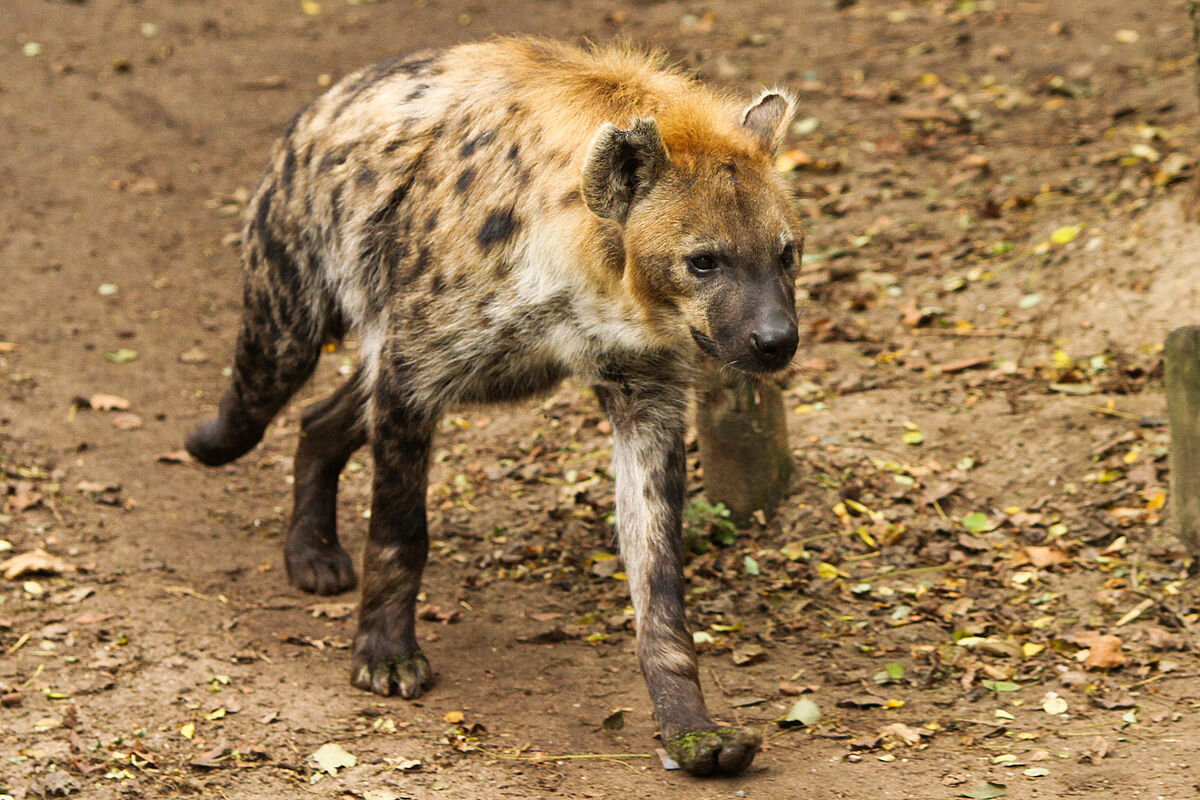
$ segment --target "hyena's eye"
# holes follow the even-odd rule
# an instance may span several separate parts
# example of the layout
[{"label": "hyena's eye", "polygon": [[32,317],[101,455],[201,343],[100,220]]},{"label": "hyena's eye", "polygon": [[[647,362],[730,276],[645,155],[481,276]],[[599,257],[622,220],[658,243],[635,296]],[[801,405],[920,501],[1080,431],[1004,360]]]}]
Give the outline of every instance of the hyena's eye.
[{"label": "hyena's eye", "polygon": [[706,254],[700,254],[688,257],[687,261],[690,271],[694,274],[699,276],[713,273],[718,267],[717,260],[712,255]]},{"label": "hyena's eye", "polygon": [[789,272],[796,266],[796,247],[794,243],[788,243],[784,248],[780,255],[780,263],[784,270]]}]

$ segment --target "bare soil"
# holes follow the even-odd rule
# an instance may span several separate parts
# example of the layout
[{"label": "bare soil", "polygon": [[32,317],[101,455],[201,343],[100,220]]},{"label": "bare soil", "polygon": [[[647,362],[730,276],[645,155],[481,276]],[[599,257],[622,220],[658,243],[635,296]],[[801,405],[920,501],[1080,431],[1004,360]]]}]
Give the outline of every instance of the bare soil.
[{"label": "bare soil", "polygon": [[[1170,525],[1160,343],[1170,327],[1200,321],[1200,231],[1178,209],[1192,194],[1197,113],[1186,4],[1145,0],[744,2],[321,1],[5,0],[0,19],[0,535],[12,556],[42,550],[57,559],[0,584],[0,796],[434,798],[560,797],[943,798],[1186,798],[1200,795],[1200,599]],[[569,39],[623,36],[663,47],[710,82],[747,94],[772,83],[796,88],[803,104],[784,162],[811,227],[804,273],[806,336],[786,390],[796,468],[794,494],[775,519],[690,560],[691,606],[709,704],[721,719],[762,728],[767,748],[743,777],[706,783],[662,768],[633,648],[624,585],[598,554],[611,553],[609,445],[595,401],[577,384],[527,406],[460,410],[442,426],[430,496],[433,546],[422,632],[439,684],[419,703],[368,696],[347,683],[355,597],[311,598],[287,586],[280,552],[299,409],[336,386],[354,350],[335,352],[259,448],[234,466],[210,471],[170,456],[219,394],[240,308],[235,242],[241,211],[278,129],[330,79],[393,53],[517,30]],[[342,531],[353,553],[361,542],[371,463],[360,453],[343,478]],[[355,766],[324,774],[311,755],[330,742],[356,756]],[[778,724],[801,698],[820,708],[815,728]],[[128,409],[91,409],[97,392],[128,400]]]}]

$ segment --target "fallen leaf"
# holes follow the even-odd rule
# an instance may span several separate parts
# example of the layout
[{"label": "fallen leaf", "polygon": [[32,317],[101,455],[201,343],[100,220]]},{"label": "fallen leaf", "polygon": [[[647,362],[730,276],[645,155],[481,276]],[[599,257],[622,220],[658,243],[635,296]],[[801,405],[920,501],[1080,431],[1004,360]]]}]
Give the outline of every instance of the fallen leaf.
[{"label": "fallen leaf", "polygon": [[1080,761],[1089,761],[1093,764],[1099,764],[1102,759],[1109,754],[1111,747],[1109,743],[1104,737],[1097,736],[1090,740],[1088,748],[1083,751],[1080,755]]},{"label": "fallen leaf", "polygon": [[1089,653],[1085,662],[1085,669],[1107,669],[1118,668],[1126,664],[1126,657],[1121,650],[1123,644],[1121,638],[1114,635],[1104,635],[1093,632],[1086,632],[1075,637],[1075,642],[1081,646],[1088,648]]},{"label": "fallen leaf", "polygon": [[633,710],[630,708],[618,708],[613,711],[602,721],[601,725],[602,729],[611,731],[620,730],[625,727],[625,719],[624,715]]},{"label": "fallen leaf", "polygon": [[1065,562],[1068,558],[1067,554],[1057,547],[1053,546],[1027,546],[1022,548],[1022,552],[1028,559],[1029,563],[1036,567],[1041,568]]},{"label": "fallen leaf", "polygon": [[1042,708],[1047,714],[1058,715],[1065,713],[1068,709],[1068,702],[1063,698],[1054,692],[1048,692],[1043,699]]},{"label": "fallen leaf", "polygon": [[77,568],[68,562],[39,548],[31,551],[14,556],[1,563],[0,567],[6,579],[14,580],[28,574],[69,574],[77,572]]},{"label": "fallen leaf", "polygon": [[737,666],[747,666],[765,661],[767,657],[767,653],[761,646],[755,645],[748,645],[741,648],[735,649],[732,654],[733,663]]},{"label": "fallen leaf", "polygon": [[818,705],[810,699],[804,698],[794,703],[786,714],[778,723],[783,727],[789,727],[799,725],[810,728],[815,726],[820,717],[821,713]]},{"label": "fallen leaf", "polygon": [[899,723],[890,724],[879,729],[879,734],[885,739],[889,739],[908,746],[913,746],[921,742],[922,732],[903,723]]},{"label": "fallen leaf", "polygon": [[198,347],[193,347],[182,353],[178,356],[178,360],[182,363],[189,364],[202,364],[208,362],[208,357],[206,353]]},{"label": "fallen leaf", "polygon": [[339,619],[350,616],[358,605],[354,602],[325,602],[323,603],[318,603],[308,606],[307,609],[313,617],[325,617],[331,619]]},{"label": "fallen leaf", "polygon": [[979,783],[972,792],[960,794],[960,797],[972,798],[975,800],[991,800],[995,798],[1006,796],[1006,785],[990,781]]},{"label": "fallen leaf", "polygon": [[126,411],[130,406],[130,402],[125,398],[111,394],[97,393],[88,398],[87,403],[92,409],[102,411]]},{"label": "fallen leaf", "polygon": [[358,763],[355,756],[336,743],[326,743],[311,755],[311,759],[315,762],[320,769],[330,775],[336,775],[339,769],[353,767]]},{"label": "fallen leaf", "polygon": [[143,420],[139,415],[129,412],[125,412],[114,415],[112,422],[113,426],[120,430],[134,430],[143,426]]}]

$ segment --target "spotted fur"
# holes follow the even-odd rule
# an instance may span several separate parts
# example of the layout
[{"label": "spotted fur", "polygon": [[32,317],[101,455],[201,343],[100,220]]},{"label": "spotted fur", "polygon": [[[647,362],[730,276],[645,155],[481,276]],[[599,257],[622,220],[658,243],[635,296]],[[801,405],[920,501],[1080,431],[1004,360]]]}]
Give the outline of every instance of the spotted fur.
[{"label": "spotted fur", "polygon": [[250,205],[244,236],[244,311],[230,387],[215,416],[193,432],[187,447],[202,463],[223,464],[252,449],[273,417],[312,374],[323,342],[354,330],[362,343],[361,369],[342,390],[305,413],[296,461],[295,507],[286,547],[289,577],[301,589],[326,594],[350,589],[357,579],[336,534],[337,475],[354,449],[371,442],[375,477],[352,679],[355,685],[379,693],[415,697],[431,686],[432,673],[415,637],[414,605],[427,552],[425,490],[432,431],[441,412],[453,403],[507,401],[547,390],[569,374],[593,384],[613,424],[619,539],[637,619],[638,653],[667,746],[694,774],[741,771],[758,749],[754,735],[717,728],[705,708],[683,605],[681,518],[684,489],[684,418],[696,355],[702,351],[750,373],[779,369],[796,349],[796,322],[792,278],[803,235],[771,158],[793,109],[788,95],[770,90],[748,106],[715,94],[642,52],[618,47],[584,50],[537,39],[502,39],[392,59],[346,77],[292,120]]}]

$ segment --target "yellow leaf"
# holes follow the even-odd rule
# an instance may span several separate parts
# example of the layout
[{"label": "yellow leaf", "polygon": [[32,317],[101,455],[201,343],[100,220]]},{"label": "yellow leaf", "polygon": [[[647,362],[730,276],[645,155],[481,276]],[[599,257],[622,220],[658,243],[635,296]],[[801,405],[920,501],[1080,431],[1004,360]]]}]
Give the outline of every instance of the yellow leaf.
[{"label": "yellow leaf", "polygon": [[891,709],[904,707],[906,701],[899,699],[888,699],[885,703],[885,707]]},{"label": "yellow leaf", "polygon": [[1054,366],[1059,369],[1068,369],[1072,367],[1074,362],[1070,356],[1066,351],[1060,349],[1053,352],[1052,359]]},{"label": "yellow leaf", "polygon": [[817,571],[819,577],[824,580],[835,580],[839,575],[839,570],[833,565],[827,562],[820,562]]},{"label": "yellow leaf", "polygon": [[1134,447],[1122,456],[1125,464],[1134,464],[1140,457],[1140,448]]},{"label": "yellow leaf", "polygon": [[193,739],[195,731],[195,723],[189,722],[181,726],[180,733],[183,737],[189,740]]},{"label": "yellow leaf", "polygon": [[1084,228],[1084,224],[1080,224],[1061,227],[1055,230],[1050,237],[1050,241],[1056,245],[1065,245],[1075,240]]},{"label": "yellow leaf", "polygon": [[1160,510],[1164,507],[1166,499],[1166,493],[1162,491],[1157,491],[1150,496],[1147,502],[1146,508],[1151,511],[1156,511]]},{"label": "yellow leaf", "polygon": [[1022,645],[1022,650],[1023,654],[1026,658],[1030,658],[1045,650],[1046,645],[1032,642],[1027,642]]},{"label": "yellow leaf", "polygon": [[463,722],[465,716],[462,711],[452,711],[445,714],[443,718],[446,723],[457,724]]},{"label": "yellow leaf", "polygon": [[322,9],[321,3],[314,0],[304,0],[301,3],[301,8],[304,14],[309,15],[317,15],[321,13]]}]

